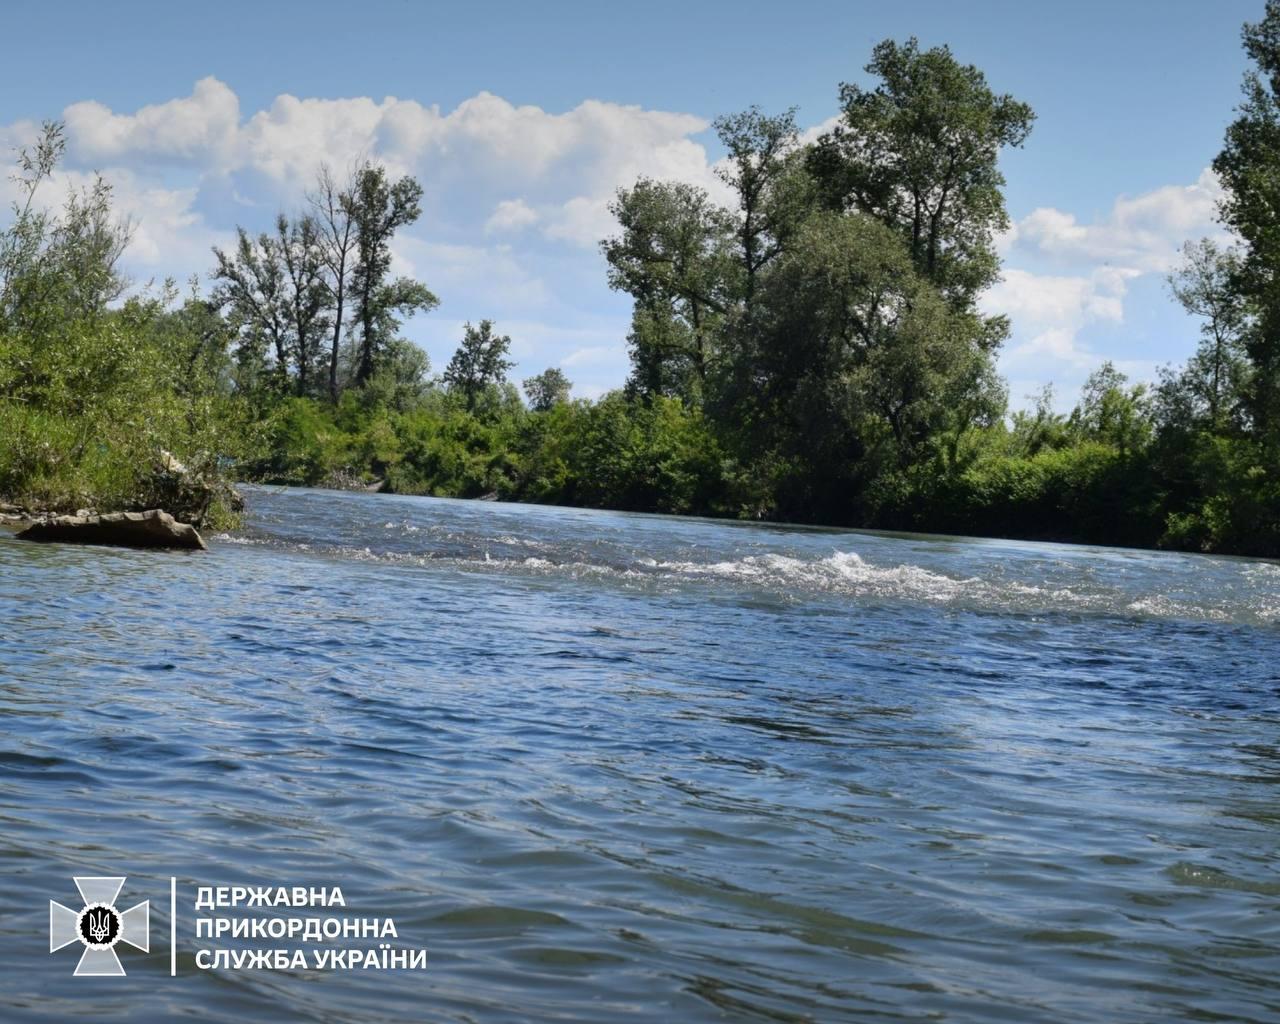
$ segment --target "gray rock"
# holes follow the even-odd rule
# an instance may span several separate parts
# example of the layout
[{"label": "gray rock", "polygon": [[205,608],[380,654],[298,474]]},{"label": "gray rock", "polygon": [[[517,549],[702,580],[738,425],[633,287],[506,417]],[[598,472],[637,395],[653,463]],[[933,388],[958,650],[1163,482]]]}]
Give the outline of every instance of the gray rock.
[{"label": "gray rock", "polygon": [[42,542],[78,543],[148,548],[177,548],[207,550],[207,545],[194,527],[178,521],[162,510],[149,510],[144,512],[126,512],[81,516],[58,516],[38,522],[16,534],[16,538]]}]

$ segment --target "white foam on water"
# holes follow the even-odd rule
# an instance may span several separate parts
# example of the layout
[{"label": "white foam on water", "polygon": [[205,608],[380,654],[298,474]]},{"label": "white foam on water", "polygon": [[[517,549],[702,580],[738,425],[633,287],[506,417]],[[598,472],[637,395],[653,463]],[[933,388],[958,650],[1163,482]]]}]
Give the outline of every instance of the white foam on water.
[{"label": "white foam on water", "polygon": [[[1124,577],[1081,579],[1076,587],[1055,586],[1052,579],[1010,579],[1001,565],[989,576],[957,576],[909,563],[873,564],[854,551],[837,550],[818,558],[771,552],[715,561],[684,559],[659,560],[649,555],[620,554],[617,563],[593,557],[556,559],[557,550],[570,554],[554,543],[506,535],[495,538],[445,532],[444,539],[472,548],[472,555],[431,551],[391,551],[368,547],[317,547],[319,553],[368,561],[501,572],[523,572],[546,576],[563,575],[581,579],[610,579],[637,586],[697,584],[757,589],[788,599],[818,594],[1017,613],[1090,613],[1165,619],[1280,624],[1280,564],[1250,563],[1239,569],[1239,590],[1228,587],[1206,602],[1124,586]],[[248,545],[260,544],[307,550],[304,545],[223,533],[215,536],[219,542]],[[532,549],[537,555],[507,557],[490,552],[488,544]],[[384,528],[405,530],[410,524],[387,522]]]}]

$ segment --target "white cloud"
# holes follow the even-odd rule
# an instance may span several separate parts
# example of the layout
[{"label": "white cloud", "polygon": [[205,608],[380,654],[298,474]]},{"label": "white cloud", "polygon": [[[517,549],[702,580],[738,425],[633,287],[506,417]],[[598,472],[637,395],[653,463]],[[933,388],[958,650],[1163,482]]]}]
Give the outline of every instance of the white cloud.
[{"label": "white cloud", "polygon": [[486,234],[517,232],[535,223],[539,218],[538,213],[526,204],[523,199],[518,198],[500,201],[484,225]]},{"label": "white cloud", "polygon": [[1038,208],[1016,223],[1002,241],[1003,250],[1010,253],[1024,251],[1048,257],[1062,263],[1106,263],[1143,272],[1167,272],[1177,261],[1177,250],[1188,239],[1223,233],[1216,221],[1217,204],[1223,191],[1212,170],[1206,168],[1192,185],[1163,187],[1138,196],[1117,198],[1108,216],[1091,224],[1081,224],[1074,214],[1051,208]]},{"label": "white cloud", "polygon": [[1130,281],[1141,275],[1135,270],[1100,266],[1087,275],[1043,275],[1016,268],[1006,270],[1001,281],[984,295],[981,303],[985,312],[1009,315],[1015,327],[1015,342],[1004,354],[1002,364],[1015,371],[1033,364],[1043,369],[1047,362],[1071,373],[1100,363],[1100,357],[1080,344],[1079,335],[1084,328],[1097,323],[1121,323],[1124,318],[1124,300]]},{"label": "white cloud", "polygon": [[690,138],[706,129],[708,122],[696,116],[588,100],[564,113],[552,113],[531,105],[518,106],[484,91],[445,114],[437,107],[399,99],[303,99],[279,96],[268,109],[254,114],[240,131],[237,167],[259,173],[285,187],[305,188],[322,162],[344,166],[367,156],[380,158],[395,173],[414,173],[429,192],[463,185],[475,195],[501,190],[505,193],[494,212],[493,230],[529,226],[534,209],[550,206],[548,236],[587,244],[578,207],[603,208],[615,190],[642,175],[687,180],[715,187],[704,147]]},{"label": "white cloud", "polygon": [[191,95],[121,114],[93,101],[74,104],[64,111],[72,159],[80,165],[144,168],[168,162],[242,178],[249,174],[274,191],[277,202],[298,201],[324,162],[341,170],[365,158],[378,158],[394,174],[415,174],[430,196],[444,197],[464,189],[473,203],[491,194],[489,231],[525,229],[541,219],[546,237],[592,248],[612,225],[606,207],[616,190],[641,176],[688,181],[715,191],[722,189],[696,136],[708,129],[708,121],[696,115],[590,100],[559,114],[531,105],[517,105],[486,91],[467,99],[450,112],[396,97],[323,99],[280,95],[267,107],[242,120],[238,97],[226,84],[209,76],[196,84]]},{"label": "white cloud", "polygon": [[814,143],[823,135],[831,131],[843,122],[843,114],[836,114],[802,131],[799,136],[800,145],[808,145]]},{"label": "white cloud", "polygon": [[464,302],[469,308],[466,312],[476,319],[509,315],[516,310],[531,310],[546,306],[552,300],[546,282],[530,270],[509,247],[436,242],[406,234],[397,238],[393,244],[394,272],[419,278],[438,294],[447,307],[461,308]]},{"label": "white cloud", "polygon": [[[1149,378],[1159,360],[1115,358],[1122,353],[1101,353],[1086,342],[1093,328],[1124,324],[1126,316],[1125,302],[1134,281],[1170,271],[1178,261],[1178,251],[1185,241],[1205,236],[1226,237],[1215,217],[1223,189],[1211,170],[1205,169],[1193,184],[1165,186],[1139,195],[1118,197],[1104,217],[1085,223],[1071,213],[1052,208],[1039,208],[1019,220],[997,242],[1002,256],[1012,265],[983,299],[984,310],[1011,316],[1014,337],[1001,359],[1002,368],[1021,379],[1034,375],[1076,383],[1108,356],[1128,373]],[[1034,272],[1027,266],[1055,268],[1055,273]]]},{"label": "white cloud", "polygon": [[567,241],[583,247],[590,247],[617,230],[617,225],[608,209],[611,196],[590,197],[578,196],[566,202],[549,217],[545,232],[548,238]]},{"label": "white cloud", "polygon": [[86,164],[130,164],[145,160],[166,160],[203,166],[218,166],[232,159],[239,127],[239,102],[235,92],[214,77],[206,77],[195,84],[191,96],[141,108],[133,114],[117,114],[96,101],[79,102],[66,108],[63,113],[70,150],[76,159]]},{"label": "white cloud", "polygon": [[1120,322],[1123,318],[1123,301],[1128,281],[1139,275],[1133,270],[1102,267],[1085,276],[1042,275],[1019,269],[1007,269],[998,283],[983,296],[982,304],[986,312],[1006,314],[1021,325],[1033,327],[1064,326],[1080,327],[1087,322],[1101,320]]},{"label": "white cloud", "polygon": [[216,245],[225,247],[232,243],[232,233],[213,229],[194,208],[197,189],[167,189],[122,172],[111,175],[114,211],[133,225],[133,234],[127,254],[127,264],[136,271],[140,270],[159,277],[172,275],[181,278],[206,271],[212,259],[210,249]]}]

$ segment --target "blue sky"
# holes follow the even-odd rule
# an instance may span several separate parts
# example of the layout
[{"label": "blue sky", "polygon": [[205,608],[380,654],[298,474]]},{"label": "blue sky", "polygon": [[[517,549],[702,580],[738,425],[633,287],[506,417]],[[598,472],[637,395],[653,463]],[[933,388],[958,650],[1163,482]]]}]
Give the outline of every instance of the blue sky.
[{"label": "blue sky", "polygon": [[68,123],[70,181],[96,169],[115,182],[120,203],[139,226],[127,268],[137,280],[208,271],[210,244],[225,244],[236,223],[265,228],[277,207],[296,208],[320,160],[340,165],[365,152],[419,178],[427,189],[426,215],[397,248],[398,269],[421,276],[444,300],[437,311],[412,323],[408,332],[442,369],[466,320],[491,317],[513,338],[517,377],[562,364],[582,395],[594,396],[624,379],[628,300],[609,292],[594,241],[609,228],[604,205],[613,190],[642,173],[714,185],[715,140],[706,127],[712,116],[756,103],[772,111],[798,105],[801,124],[814,127],[834,115],[840,81],[866,81],[862,68],[875,41],[917,35],[925,45],[948,43],[960,59],[982,67],[993,87],[1031,102],[1039,117],[1027,146],[1004,160],[1013,230],[1003,242],[1007,276],[984,303],[1013,317],[1015,332],[1002,357],[1014,404],[1050,380],[1066,405],[1089,370],[1108,357],[1139,379],[1192,351],[1197,329],[1170,302],[1162,279],[1181,240],[1212,232],[1216,184],[1206,172],[1240,92],[1240,23],[1260,17],[1263,2],[885,3],[412,3],[259,3],[206,6],[151,3],[10,3],[4,17],[9,44],[0,73],[0,143],[6,150],[25,141],[42,118],[63,117]]}]

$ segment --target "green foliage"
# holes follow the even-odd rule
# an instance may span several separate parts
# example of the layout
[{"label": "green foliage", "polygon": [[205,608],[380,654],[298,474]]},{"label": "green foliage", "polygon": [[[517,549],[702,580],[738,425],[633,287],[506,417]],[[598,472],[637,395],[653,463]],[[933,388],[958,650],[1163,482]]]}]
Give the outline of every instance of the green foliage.
[{"label": "green foliage", "polygon": [[1242,100],[1235,119],[1227,129],[1223,148],[1212,165],[1225,191],[1219,208],[1224,222],[1244,241],[1239,265],[1230,286],[1244,321],[1243,344],[1253,368],[1242,396],[1253,424],[1280,454],[1280,172],[1280,13],[1280,0],[1267,0],[1263,20],[1243,28],[1244,50],[1255,66],[1245,74]]},{"label": "green foliage", "polygon": [[567,403],[573,386],[567,376],[558,367],[552,367],[524,381],[522,386],[529,401],[531,409],[536,412],[546,412],[558,405]]},{"label": "green foliage", "polygon": [[865,70],[881,80],[873,90],[847,84],[841,87],[842,121],[814,147],[808,163],[827,202],[839,210],[856,209],[899,231],[920,271],[958,305],[967,306],[997,278],[999,266],[992,238],[1008,224],[997,157],[1002,147],[1023,145],[1035,117],[1029,106],[1006,95],[994,94],[980,69],[959,64],[946,46],[921,51],[914,37],[902,45],[889,39],[877,45]]},{"label": "green foliage", "polygon": [[688,401],[700,400],[723,320],[735,301],[735,286],[731,247],[734,225],[732,216],[714,205],[705,191],[684,183],[663,183],[641,178],[632,188],[621,190],[611,208],[623,232],[602,242],[611,287],[631,294],[636,301],[630,344],[634,369],[629,384],[632,393],[681,397]]},{"label": "green foliage", "polygon": [[1168,512],[1160,544],[1169,547],[1240,554],[1280,554],[1280,479],[1272,454],[1263,443],[1199,434],[1190,439],[1190,448],[1183,449],[1180,460],[1196,485],[1181,509]]},{"label": "green foliage", "polygon": [[[237,457],[253,442],[243,401],[229,391],[228,330],[205,303],[193,296],[179,305],[173,289],[113,306],[125,286],[115,266],[129,230],[112,216],[110,188],[102,181],[69,196],[60,211],[45,211],[35,202],[61,154],[61,129],[47,124],[34,149],[20,158],[22,199],[0,241],[0,494],[31,506],[70,511],[83,506],[115,508],[166,507],[197,522],[228,515],[219,505],[217,479],[224,461]],[[189,470],[180,483],[172,469],[175,459]]]},{"label": "green foliage", "polygon": [[466,323],[464,327],[464,337],[443,375],[443,381],[449,389],[460,397],[469,412],[474,412],[485,391],[498,388],[504,381],[507,371],[514,365],[507,357],[510,346],[510,336],[494,334],[492,320],[481,320],[478,328]]},{"label": "green foliage", "polygon": [[555,367],[524,380],[528,406],[508,378],[511,340],[486,319],[470,325],[441,377],[433,380],[425,353],[400,335],[401,319],[437,305],[421,282],[390,279],[390,241],[420,215],[421,186],[364,162],[341,184],[323,169],[306,216],[277,218],[274,234],[239,234],[234,250],[217,254],[212,295],[129,297],[115,265],[130,231],[112,216],[109,186],[98,180],[51,213],[35,197],[62,154],[61,128],[52,124],[19,163],[18,202],[0,240],[0,494],[46,507],[186,507],[200,521],[229,523],[234,511],[216,481],[229,470],[259,481],[630,509],[1280,555],[1280,173],[1280,0],[1270,0],[1263,22],[1246,28],[1246,48],[1257,65],[1217,166],[1227,190],[1222,216],[1241,238],[1239,249],[1192,242],[1169,282],[1174,298],[1201,323],[1202,346],[1183,368],[1165,368],[1155,388],[1131,383],[1109,362],[1092,374],[1069,415],[1055,410],[1051,388],[1011,417],[993,359],[1009,324],[982,312],[977,299],[1000,272],[993,238],[1007,225],[998,155],[1025,140],[1034,118],[1027,105],[992,90],[978,69],[960,64],[947,49],[884,41],[872,53],[875,87],[843,86],[841,123],[815,143],[803,144],[791,111],[773,117],[753,108],[714,123],[727,155],[719,169],[727,205],[691,185],[642,179],[616,196],[617,235],[601,243],[611,286],[633,297],[630,380],[596,401],[570,400],[571,382]]}]

